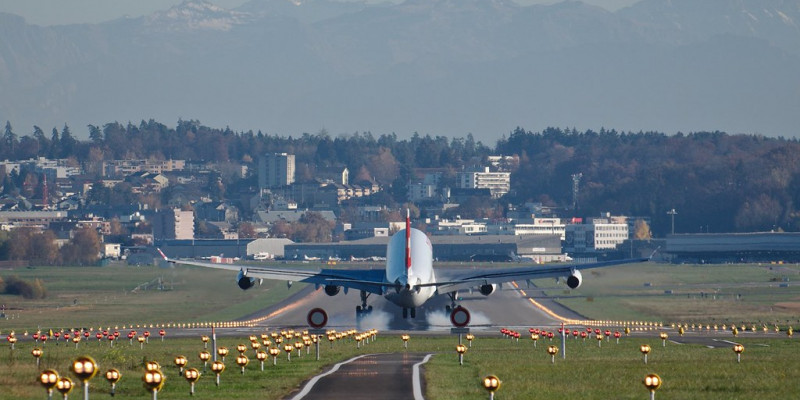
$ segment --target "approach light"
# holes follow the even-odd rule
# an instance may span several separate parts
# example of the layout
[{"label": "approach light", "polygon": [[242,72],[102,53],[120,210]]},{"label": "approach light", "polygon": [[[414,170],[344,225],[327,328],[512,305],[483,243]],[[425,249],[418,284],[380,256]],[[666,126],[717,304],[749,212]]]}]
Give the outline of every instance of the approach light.
[{"label": "approach light", "polygon": [[647,364],[647,357],[651,350],[651,347],[647,344],[642,344],[640,347],[640,352],[643,354],[644,358],[644,363]]},{"label": "approach light", "polygon": [[490,393],[489,399],[492,400],[494,399],[494,392],[498,390],[501,386],[501,382],[498,377],[493,375],[489,375],[482,379],[482,386]]},{"label": "approach light", "polygon": [[744,346],[738,343],[733,346],[733,350],[737,355],[737,363],[741,362],[740,361],[741,354],[744,350]]},{"label": "approach light", "polygon": [[113,396],[115,395],[115,390],[117,382],[121,379],[121,373],[116,369],[110,369],[105,373],[105,377],[107,381],[111,384],[111,388],[110,395]]},{"label": "approach light", "polygon": [[654,400],[654,396],[655,392],[663,383],[660,377],[656,374],[647,374],[643,381],[644,386],[650,391],[650,400]]},{"label": "approach light", "polygon": [[225,367],[224,363],[220,361],[214,361],[212,364],[211,368],[214,373],[215,373],[216,377],[216,386],[220,386],[220,374],[224,371]]},{"label": "approach light", "polygon": [[184,371],[183,377],[190,383],[190,395],[193,396],[194,394],[194,387],[195,383],[199,380],[201,373],[195,368],[189,368]]}]

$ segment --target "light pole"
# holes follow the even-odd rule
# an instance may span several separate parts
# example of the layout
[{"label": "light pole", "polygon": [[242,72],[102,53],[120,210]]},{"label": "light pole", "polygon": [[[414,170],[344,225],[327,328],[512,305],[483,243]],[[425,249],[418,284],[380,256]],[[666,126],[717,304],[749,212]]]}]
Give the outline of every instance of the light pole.
[{"label": "light pole", "polygon": [[153,400],[157,400],[157,395],[158,391],[162,388],[166,379],[165,375],[158,369],[156,370],[146,371],[142,378],[144,386],[148,391],[152,392],[152,396]]},{"label": "light pole", "polygon": [[671,232],[674,236],[675,230],[675,215],[677,215],[678,214],[676,210],[673,208],[666,213],[671,216]]},{"label": "light pole", "polygon": [[737,355],[737,363],[740,363],[740,358],[741,354],[744,350],[744,346],[740,344],[736,344],[733,346],[733,350]]},{"label": "light pole", "polygon": [[110,394],[113,397],[115,394],[116,383],[121,379],[121,373],[116,369],[111,369],[106,372],[105,377],[111,385],[111,389]]},{"label": "light pole", "polygon": [[59,374],[54,370],[49,369],[42,372],[39,377],[39,382],[47,391],[48,396],[48,400],[52,400],[52,393],[59,379]]},{"label": "light pole", "polygon": [[651,351],[651,347],[647,344],[642,344],[640,347],[640,351],[644,356],[644,363],[647,364],[647,357],[650,351]]},{"label": "light pole", "polygon": [[459,355],[459,365],[463,365],[463,356],[464,354],[467,350],[467,346],[463,345],[464,344],[460,344],[456,346],[456,350]]},{"label": "light pole", "polygon": [[190,384],[190,395],[193,396],[194,394],[194,387],[195,383],[199,380],[200,376],[200,372],[194,368],[187,368],[184,373],[184,377]]}]

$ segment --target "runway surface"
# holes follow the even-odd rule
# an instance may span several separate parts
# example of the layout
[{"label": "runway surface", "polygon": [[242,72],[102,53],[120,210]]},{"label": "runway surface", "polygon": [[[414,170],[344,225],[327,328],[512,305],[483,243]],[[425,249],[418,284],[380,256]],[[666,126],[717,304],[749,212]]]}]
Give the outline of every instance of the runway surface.
[{"label": "runway surface", "polygon": [[[434,296],[424,306],[417,309],[417,318],[403,319],[401,308],[377,295],[371,295],[367,302],[374,308],[371,314],[357,321],[355,310],[360,303],[359,291],[351,291],[345,295],[343,291],[335,296],[327,296],[323,290],[315,290],[312,284],[282,301],[255,314],[245,317],[245,320],[257,318],[259,326],[270,327],[306,327],[308,311],[314,308],[323,308],[330,317],[326,328],[335,329],[378,329],[382,331],[407,331],[448,332],[452,326],[448,316],[445,312],[445,306],[451,304],[448,296]],[[469,327],[477,332],[483,330],[493,330],[497,327],[543,327],[560,325],[560,321],[537,307],[522,293],[537,292],[535,288],[523,288],[522,292],[511,285],[507,285],[488,296],[483,296],[477,292],[461,294],[457,303],[469,310],[471,317]],[[562,317],[581,319],[581,316],[545,297],[536,297],[536,302],[543,305]]]},{"label": "runway surface", "polygon": [[300,389],[299,393],[292,394],[286,398],[292,400],[325,400],[332,399],[371,400],[377,398],[385,400],[396,400],[419,399],[424,392],[420,372],[414,373],[415,366],[427,361],[427,354],[421,353],[407,353],[376,354],[363,355],[336,365],[330,370],[323,374],[313,378]]}]

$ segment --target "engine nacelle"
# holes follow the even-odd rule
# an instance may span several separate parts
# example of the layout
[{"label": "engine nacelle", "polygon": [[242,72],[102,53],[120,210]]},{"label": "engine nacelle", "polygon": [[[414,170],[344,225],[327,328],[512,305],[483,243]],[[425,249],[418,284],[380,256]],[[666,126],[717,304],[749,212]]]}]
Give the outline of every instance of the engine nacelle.
[{"label": "engine nacelle", "polygon": [[325,285],[324,289],[325,293],[329,296],[334,296],[340,292],[341,288],[340,286],[332,285]]},{"label": "engine nacelle", "polygon": [[486,284],[480,286],[480,293],[485,296],[487,296],[491,294],[495,291],[496,287],[496,284]]},{"label": "engine nacelle", "polygon": [[582,281],[582,276],[580,272],[581,271],[576,270],[572,272],[572,274],[568,277],[567,278],[566,283],[569,288],[571,289],[575,289],[579,287],[581,285]]},{"label": "engine nacelle", "polygon": [[237,283],[239,287],[243,290],[246,290],[252,288],[255,284],[255,279],[253,278],[247,277],[244,271],[242,270],[241,269],[237,277]]}]

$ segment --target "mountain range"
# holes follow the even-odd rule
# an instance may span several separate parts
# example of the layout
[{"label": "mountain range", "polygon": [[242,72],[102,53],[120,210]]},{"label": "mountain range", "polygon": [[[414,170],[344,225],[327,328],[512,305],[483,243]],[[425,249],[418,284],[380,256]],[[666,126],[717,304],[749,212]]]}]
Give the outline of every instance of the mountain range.
[{"label": "mountain range", "polygon": [[196,118],[207,125],[293,136],[325,130],[333,134],[367,131],[385,133],[461,136],[472,132],[478,140],[494,140],[518,126],[533,130],[551,126],[674,133],[709,130],[791,137],[800,135],[800,0],[645,0],[614,12],[572,0],[549,5],[521,6],[509,0],[414,0],[379,4],[325,0],[253,0],[231,11],[204,0],[189,0],[172,8],[138,18],[123,18],[101,23],[41,27],[27,23],[22,17],[0,12],[0,119],[10,121],[18,134],[28,134],[34,124],[46,128],[68,124],[81,137],[84,125],[155,119],[165,123]]}]

